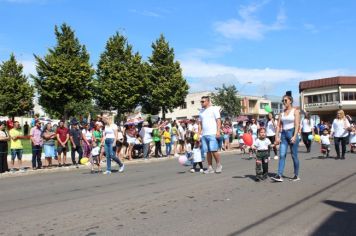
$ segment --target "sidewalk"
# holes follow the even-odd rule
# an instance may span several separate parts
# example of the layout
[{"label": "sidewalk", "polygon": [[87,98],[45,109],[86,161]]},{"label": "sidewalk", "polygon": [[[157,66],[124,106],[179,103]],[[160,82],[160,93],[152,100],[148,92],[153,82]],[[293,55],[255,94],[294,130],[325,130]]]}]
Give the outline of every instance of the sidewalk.
[{"label": "sidewalk", "polygon": [[[20,172],[19,169],[17,159],[15,162],[15,166],[16,172],[12,173],[13,172],[8,172],[0,174],[0,179],[3,178],[21,176],[25,176],[43,173],[73,171],[79,169],[83,170],[84,169],[90,170],[90,165],[80,165],[77,167],[71,164],[67,166],[57,167],[57,161],[53,160],[52,168],[45,168],[34,170],[32,170],[32,164],[31,162],[32,158],[32,154],[24,154],[22,160],[22,164],[25,169],[25,172]],[[177,159],[179,157],[170,156],[172,157],[166,157],[156,158],[152,157],[147,160],[141,158],[130,161],[126,160],[122,160],[125,166],[133,164],[146,163],[151,163],[170,160]],[[231,150],[219,152],[222,154],[227,153],[231,153],[233,152],[237,154],[241,154],[241,152],[237,145],[235,145],[239,143],[233,143]],[[67,152],[67,163],[71,163],[70,152]],[[114,162],[112,162],[113,169],[117,169],[118,165]],[[106,162],[101,162],[101,168],[106,168]],[[42,155],[42,163],[44,164],[45,162],[43,154]],[[10,156],[8,156],[9,169],[10,167]]]}]

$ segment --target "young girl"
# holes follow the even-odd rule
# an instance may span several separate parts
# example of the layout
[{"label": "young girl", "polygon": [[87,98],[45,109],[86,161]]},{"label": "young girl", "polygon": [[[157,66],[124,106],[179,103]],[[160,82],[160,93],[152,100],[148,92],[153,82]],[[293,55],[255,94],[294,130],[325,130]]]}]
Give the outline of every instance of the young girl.
[{"label": "young girl", "polygon": [[200,147],[200,143],[199,141],[195,141],[195,142],[193,150],[193,166],[191,170],[192,173],[194,173],[196,169],[196,167],[199,163],[200,170],[200,173],[202,173],[204,172],[202,160],[202,156]]},{"label": "young girl", "polygon": [[271,142],[267,137],[266,139],[266,132],[265,128],[261,128],[259,132],[259,136],[254,143],[252,147],[253,149],[257,150],[256,157],[256,181],[264,180],[267,179],[268,175],[268,171],[269,151],[271,147],[272,147]]},{"label": "young girl", "polygon": [[330,147],[330,136],[328,130],[329,129],[324,129],[322,135],[320,137],[321,145],[321,149],[322,153],[325,153],[325,158],[328,158],[329,157]]},{"label": "young girl", "polygon": [[96,165],[98,169],[98,173],[101,172],[100,161],[100,145],[96,145],[98,144],[95,142],[93,142],[92,146],[94,147],[91,150],[90,160],[91,166],[91,173],[95,173],[94,169],[94,165]]},{"label": "young girl", "polygon": [[171,135],[169,131],[169,127],[167,126],[166,125],[165,130],[163,134],[164,141],[166,146],[166,156],[169,157],[171,153],[172,146],[171,145]]}]

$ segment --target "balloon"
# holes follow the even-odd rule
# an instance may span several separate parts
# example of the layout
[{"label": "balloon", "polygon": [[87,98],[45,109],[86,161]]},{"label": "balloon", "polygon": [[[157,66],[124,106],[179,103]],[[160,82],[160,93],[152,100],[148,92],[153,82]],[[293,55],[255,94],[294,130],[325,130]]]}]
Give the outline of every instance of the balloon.
[{"label": "balloon", "polygon": [[311,141],[314,139],[313,135],[309,134],[311,135],[308,135],[308,139]]},{"label": "balloon", "polygon": [[251,134],[244,133],[242,137],[243,141],[244,141],[245,145],[250,146],[252,146],[253,142],[253,138],[252,138]]},{"label": "balloon", "polygon": [[195,141],[199,140],[198,139],[198,134],[194,134],[193,139]]},{"label": "balloon", "polygon": [[182,165],[184,165],[186,163],[187,159],[188,158],[184,155],[181,155],[178,159],[179,163]]},{"label": "balloon", "polygon": [[267,113],[271,113],[272,112],[272,108],[268,105],[266,105],[265,104],[264,109]]},{"label": "balloon", "polygon": [[321,138],[319,135],[315,135],[314,137],[314,141],[319,142],[320,142]]},{"label": "balloon", "polygon": [[81,165],[82,163],[83,165],[88,163],[89,159],[90,158],[84,157],[80,160]]}]

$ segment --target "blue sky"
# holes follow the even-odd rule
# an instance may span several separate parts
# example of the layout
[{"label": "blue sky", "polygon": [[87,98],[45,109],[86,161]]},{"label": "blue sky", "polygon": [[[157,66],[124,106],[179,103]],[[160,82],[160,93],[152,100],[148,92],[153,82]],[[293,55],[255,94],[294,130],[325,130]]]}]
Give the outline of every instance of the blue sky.
[{"label": "blue sky", "polygon": [[262,94],[281,95],[287,90],[292,90],[296,96],[299,81],[341,75],[356,75],[356,16],[354,12],[356,1],[346,0],[331,1],[319,0],[262,0],[258,1],[238,0],[213,1],[209,0],[165,0],[132,0],[128,1],[98,0],[0,0],[0,61],[7,60],[12,51],[25,68],[25,73],[35,73],[34,53],[42,56],[55,44],[54,25],[59,25],[65,22],[73,28],[81,43],[86,45],[91,57],[91,62],[95,66],[108,38],[118,31],[125,35],[136,51],[139,51],[145,60],[151,53],[151,44],[163,33],[175,51],[176,59],[180,61],[184,75],[193,91],[212,90],[224,83],[228,85],[234,84],[243,94],[264,95]]}]

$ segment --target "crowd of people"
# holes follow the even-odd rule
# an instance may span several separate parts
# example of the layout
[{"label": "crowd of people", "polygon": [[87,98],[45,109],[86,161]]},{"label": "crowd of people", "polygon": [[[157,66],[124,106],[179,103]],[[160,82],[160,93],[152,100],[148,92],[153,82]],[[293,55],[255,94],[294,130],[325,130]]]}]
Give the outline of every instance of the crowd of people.
[{"label": "crowd of people", "polygon": [[[112,117],[105,115],[100,115],[88,122],[84,119],[79,121],[74,118],[67,122],[62,120],[57,124],[45,123],[36,117],[31,124],[32,128],[26,122],[22,132],[18,121],[14,121],[10,128],[7,121],[0,122],[0,173],[8,171],[15,171],[15,162],[17,158],[20,173],[25,171],[22,162],[23,148],[22,139],[30,139],[32,150],[32,169],[51,168],[54,164],[60,167],[70,165],[67,161],[67,152],[71,153],[71,164],[77,167],[81,164],[90,163],[92,173],[101,172],[101,164],[106,161],[106,169],[103,174],[111,174],[111,161],[117,162],[119,168],[118,172],[123,172],[125,168],[124,161],[139,158],[146,160],[153,158],[186,156],[187,160],[185,164],[191,166],[191,172],[222,173],[222,167],[219,152],[231,149],[232,139],[237,138],[240,150],[248,150],[249,158],[256,158],[256,180],[260,181],[268,178],[268,162],[272,159],[279,160],[277,175],[270,178],[277,182],[282,182],[288,146],[290,148],[294,170],[294,175],[291,180],[296,181],[300,180],[298,150],[300,141],[304,142],[307,152],[310,152],[313,139],[318,136],[322,151],[328,158],[330,151],[330,138],[334,139],[336,155],[335,159],[345,159],[346,147],[350,142],[351,152],[356,151],[356,133],[354,123],[350,117],[345,115],[340,109],[332,123],[320,121],[317,125],[307,112],[302,115],[299,110],[293,106],[293,97],[289,91],[283,97],[284,111],[279,114],[269,113],[265,120],[261,122],[254,118],[247,121],[239,121],[235,131],[231,120],[227,118],[222,122],[219,109],[211,104],[210,96],[201,97],[201,104],[202,108],[197,119],[178,121],[159,120],[154,122],[145,121],[136,123],[127,123],[121,126],[114,123]],[[247,133],[254,141],[247,146],[243,138]],[[8,150],[11,155],[10,165],[7,160]],[[206,158],[207,168],[202,168]],[[42,165],[42,153],[46,164]],[[213,158],[217,164],[213,167]]]}]

